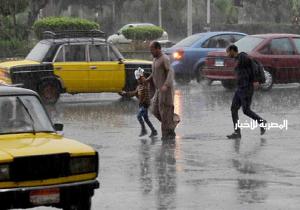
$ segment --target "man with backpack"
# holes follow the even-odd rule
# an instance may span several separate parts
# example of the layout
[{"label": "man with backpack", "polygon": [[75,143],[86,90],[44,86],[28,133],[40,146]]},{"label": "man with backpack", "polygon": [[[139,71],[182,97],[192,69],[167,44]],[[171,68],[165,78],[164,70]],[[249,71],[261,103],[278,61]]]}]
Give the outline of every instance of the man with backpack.
[{"label": "man with backpack", "polygon": [[251,107],[252,98],[254,91],[254,89],[258,87],[259,83],[264,81],[264,77],[261,73],[260,65],[251,59],[247,54],[243,52],[239,53],[237,46],[231,44],[226,50],[228,56],[237,60],[237,65],[235,69],[237,80],[237,89],[232,100],[231,111],[234,128],[234,131],[231,135],[227,135],[227,138],[232,139],[237,139],[241,138],[241,132],[238,126],[238,122],[239,118],[238,115],[238,111],[242,105],[243,113],[257,122],[260,126],[260,132],[262,136],[266,131],[265,125],[267,121],[263,119],[251,110],[250,105]]}]

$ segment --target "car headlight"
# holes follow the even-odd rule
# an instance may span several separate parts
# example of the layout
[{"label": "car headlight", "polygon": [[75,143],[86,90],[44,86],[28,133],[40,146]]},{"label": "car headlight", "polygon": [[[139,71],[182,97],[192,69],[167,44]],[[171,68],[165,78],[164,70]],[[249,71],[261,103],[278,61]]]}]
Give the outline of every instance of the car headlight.
[{"label": "car headlight", "polygon": [[0,181],[5,181],[10,179],[10,168],[8,164],[2,164],[4,165],[0,165]]},{"label": "car headlight", "polygon": [[72,175],[78,174],[91,173],[98,173],[98,154],[97,154],[93,156],[75,157],[72,157],[70,161],[70,171]]}]

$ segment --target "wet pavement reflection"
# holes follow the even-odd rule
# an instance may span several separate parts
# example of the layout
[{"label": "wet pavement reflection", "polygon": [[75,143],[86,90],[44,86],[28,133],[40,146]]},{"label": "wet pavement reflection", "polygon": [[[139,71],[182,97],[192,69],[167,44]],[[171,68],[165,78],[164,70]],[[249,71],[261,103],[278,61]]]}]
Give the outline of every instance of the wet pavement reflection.
[{"label": "wet pavement reflection", "polygon": [[[115,94],[95,94],[63,95],[57,106],[47,107],[54,121],[64,123],[65,127],[64,136],[77,139],[94,147],[100,154],[100,176],[101,188],[97,190],[93,199],[93,209],[128,209],[132,210],[149,209],[165,210],[170,209],[228,209],[232,210],[249,209],[300,209],[300,145],[299,138],[300,132],[299,85],[277,85],[269,92],[255,92],[252,108],[271,122],[282,123],[284,119],[288,120],[288,131],[278,129],[268,130],[265,136],[261,137],[258,129],[252,130],[248,129],[242,130],[242,140],[227,140],[225,136],[232,132],[230,108],[233,92],[224,90],[219,83],[207,87],[194,83],[186,86],[176,86],[175,99],[175,111],[181,115],[182,122],[178,125],[176,142],[162,143],[160,137],[151,139],[147,137],[139,138],[139,125],[136,119],[136,113],[138,104],[136,100],[122,100]],[[150,118],[154,123],[155,127],[159,129],[159,124],[150,114]],[[240,112],[240,121],[250,120]],[[42,207],[37,209],[52,209]]]}]

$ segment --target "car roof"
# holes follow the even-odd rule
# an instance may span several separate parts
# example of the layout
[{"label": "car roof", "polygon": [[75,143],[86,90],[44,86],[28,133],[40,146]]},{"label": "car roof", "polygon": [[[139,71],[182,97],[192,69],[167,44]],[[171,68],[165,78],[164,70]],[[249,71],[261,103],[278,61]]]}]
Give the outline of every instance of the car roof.
[{"label": "car roof", "polygon": [[74,43],[95,43],[93,42],[102,43],[107,43],[105,39],[99,38],[61,38],[59,39],[45,39],[41,40],[41,42],[45,42],[51,44],[55,43],[57,44]]},{"label": "car roof", "polygon": [[142,25],[155,25],[152,23],[130,23],[125,25],[131,25],[135,26]]},{"label": "car roof", "polygon": [[[214,31],[212,32],[208,32],[196,33],[199,35],[201,35],[207,38],[208,37],[210,37],[218,35],[225,34],[225,35],[228,34],[233,34],[248,35],[246,34],[241,32],[227,31]],[[196,35],[196,34],[192,34],[195,35]]]},{"label": "car roof", "polygon": [[252,36],[264,38],[274,38],[289,37],[300,37],[300,35],[299,34],[295,34],[281,33],[270,33],[266,34],[261,34],[249,35]]},{"label": "car roof", "polygon": [[25,95],[31,95],[38,96],[37,93],[31,90],[23,88],[15,87],[4,85],[0,85],[0,96],[8,96]]}]

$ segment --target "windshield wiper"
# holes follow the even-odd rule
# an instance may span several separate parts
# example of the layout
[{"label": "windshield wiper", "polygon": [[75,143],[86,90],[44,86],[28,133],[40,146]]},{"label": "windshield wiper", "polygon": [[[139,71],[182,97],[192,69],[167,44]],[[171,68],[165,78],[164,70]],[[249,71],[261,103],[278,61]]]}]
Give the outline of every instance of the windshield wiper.
[{"label": "windshield wiper", "polygon": [[34,121],[28,109],[22,100],[18,97],[17,96],[17,100],[21,103],[29,117],[31,122],[32,131],[35,136],[36,134],[36,133],[34,125]]}]

